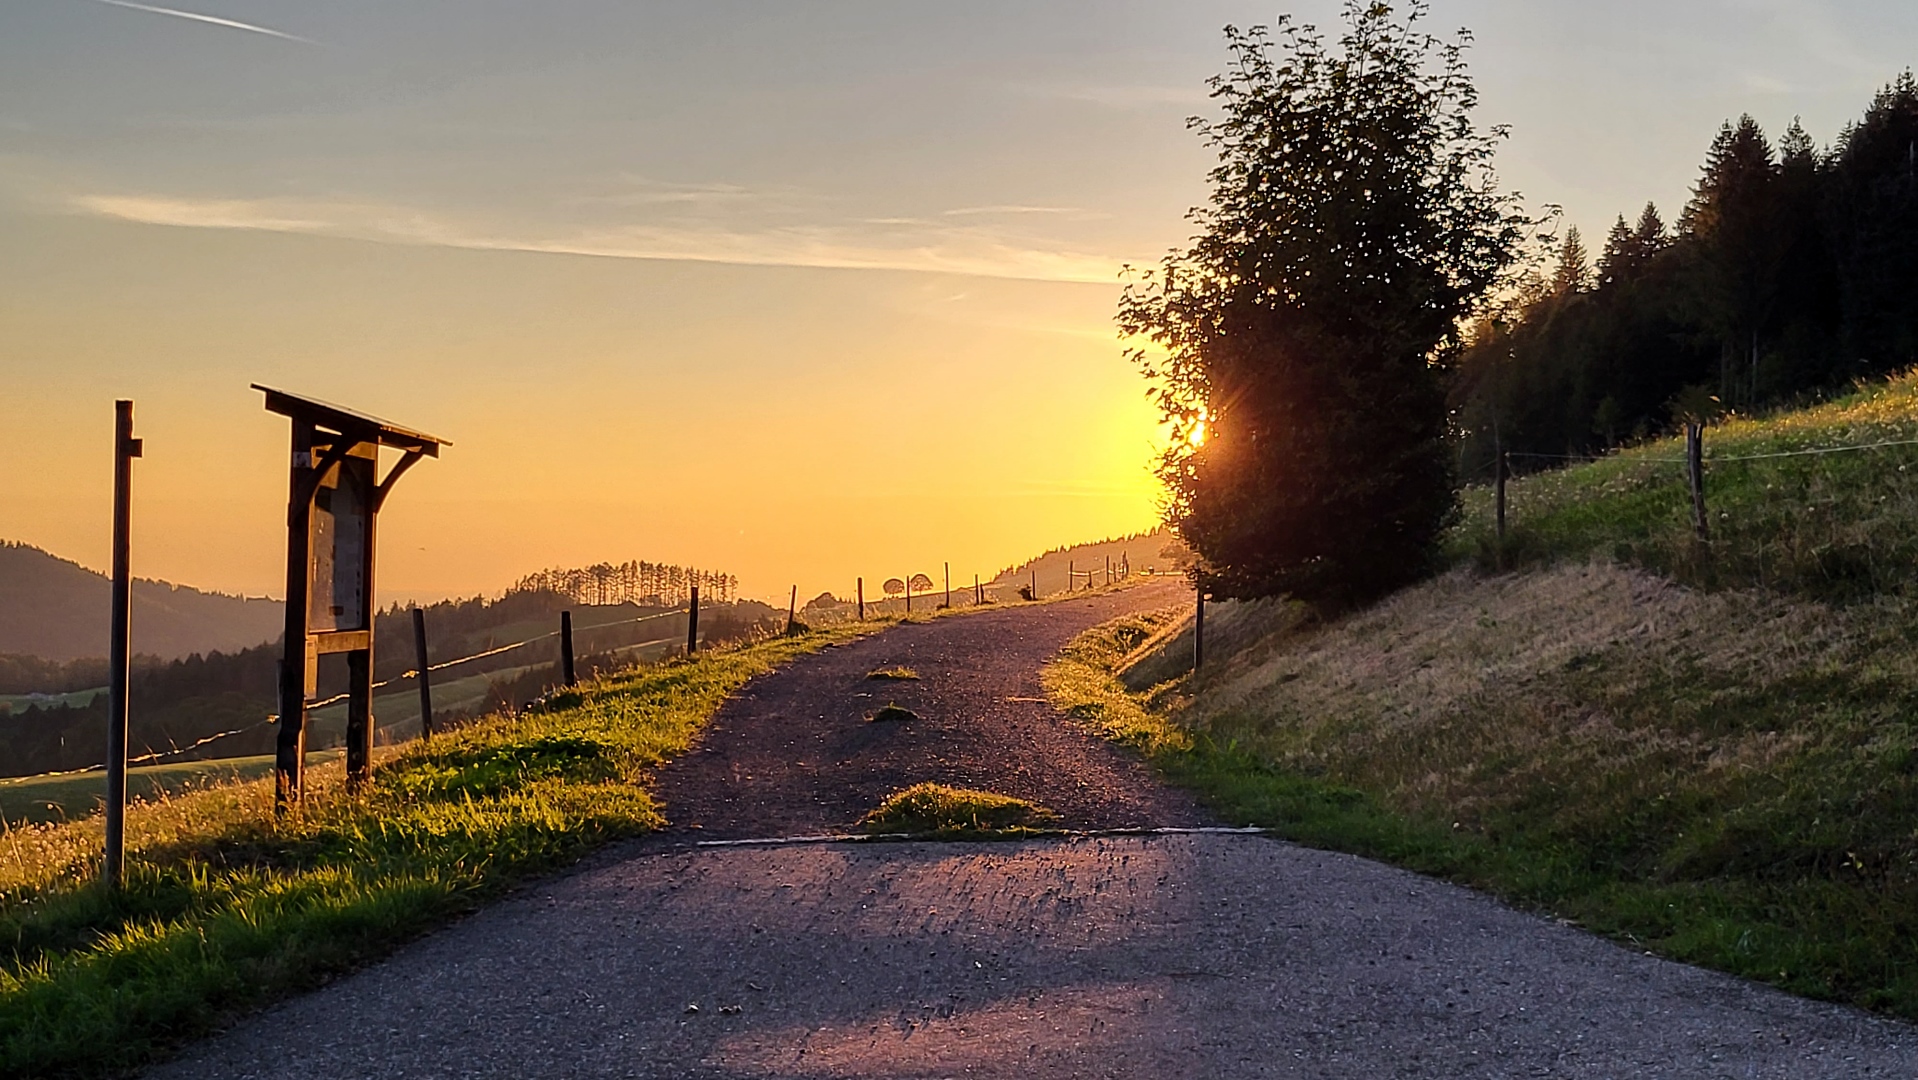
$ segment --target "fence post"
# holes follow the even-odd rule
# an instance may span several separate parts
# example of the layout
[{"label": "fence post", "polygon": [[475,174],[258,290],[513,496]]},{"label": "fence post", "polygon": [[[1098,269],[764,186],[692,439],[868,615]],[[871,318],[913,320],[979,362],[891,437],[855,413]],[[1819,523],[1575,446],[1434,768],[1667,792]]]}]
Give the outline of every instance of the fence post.
[{"label": "fence post", "polygon": [[944,591],[945,595],[944,606],[948,611],[952,607],[951,600],[950,564],[947,562],[944,563]]},{"label": "fence post", "polygon": [[696,585],[691,587],[688,617],[688,635],[686,652],[689,657],[697,652],[698,638],[699,592]]},{"label": "fence post", "polygon": [[912,575],[909,574],[904,577],[905,589],[905,614],[909,617],[911,613],[912,590],[913,584]]},{"label": "fence post", "polygon": [[1193,668],[1196,673],[1202,666],[1204,657],[1204,639],[1205,591],[1202,580],[1196,580],[1195,626],[1193,660]]},{"label": "fence post", "polygon": [[1507,483],[1509,472],[1508,454],[1498,451],[1495,443],[1495,498],[1496,540],[1498,567],[1503,568],[1507,513]]},{"label": "fence post", "polygon": [[1693,507],[1693,520],[1696,538],[1702,542],[1709,542],[1709,531],[1703,479],[1702,458],[1702,439],[1703,425],[1699,423],[1688,423],[1686,429],[1686,455],[1688,479]]},{"label": "fence post", "polygon": [[789,604],[789,616],[785,632],[787,636],[791,636],[795,633],[796,619],[796,605],[797,587],[795,583],[792,588]]},{"label": "fence post", "polygon": [[1030,585],[1029,590],[1031,595],[1031,599],[1035,601],[1038,599],[1038,593],[1036,581],[1036,565],[1029,568],[1030,574]]},{"label": "fence post", "polygon": [[572,687],[576,682],[574,644],[571,611],[561,612],[561,671],[564,686]]},{"label": "fence post", "polygon": [[1067,592],[1071,594],[1076,584],[1076,563],[1069,559],[1068,568],[1068,587]]},{"label": "fence post", "polygon": [[119,400],[115,402],[115,459],[112,546],[112,579],[109,652],[109,714],[106,811],[103,876],[108,887],[117,889],[123,881],[127,751],[129,731],[130,595],[130,528],[132,460],[143,455],[143,441],[133,436],[133,401]]},{"label": "fence post", "polygon": [[862,622],[865,620],[865,607],[863,597],[863,577],[858,577],[856,581],[857,606],[858,620]]},{"label": "fence post", "polygon": [[974,589],[975,597],[975,606],[979,606],[983,604],[983,595],[982,586],[978,575],[975,573],[975,585]]},{"label": "fence post", "polygon": [[412,609],[412,618],[418,675],[422,738],[430,739],[433,733],[433,715],[431,697],[427,640],[423,610],[416,606]]}]

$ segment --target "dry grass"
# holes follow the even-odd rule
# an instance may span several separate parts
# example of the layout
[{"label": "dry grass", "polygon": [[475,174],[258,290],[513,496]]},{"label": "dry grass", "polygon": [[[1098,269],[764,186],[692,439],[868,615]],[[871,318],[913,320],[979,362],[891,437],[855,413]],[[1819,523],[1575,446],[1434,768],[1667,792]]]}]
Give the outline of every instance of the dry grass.
[{"label": "dry grass", "polygon": [[1026,835],[1053,825],[1058,818],[1054,811],[1021,799],[983,791],[922,782],[891,794],[858,823],[868,832],[959,837],[993,837]]}]

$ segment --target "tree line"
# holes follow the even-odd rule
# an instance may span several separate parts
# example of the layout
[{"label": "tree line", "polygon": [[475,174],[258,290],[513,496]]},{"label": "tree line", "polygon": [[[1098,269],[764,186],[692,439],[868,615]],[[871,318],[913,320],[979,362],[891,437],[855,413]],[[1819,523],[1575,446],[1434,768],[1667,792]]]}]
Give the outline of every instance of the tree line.
[{"label": "tree line", "polygon": [[698,570],[691,567],[630,560],[620,564],[601,563],[581,568],[540,570],[517,581],[509,592],[553,592],[581,603],[599,606],[625,604],[670,607],[688,603],[691,589],[697,587],[706,601],[722,604],[736,599],[738,578],[724,573]]},{"label": "tree line", "polygon": [[1799,402],[1918,363],[1918,83],[1909,71],[1886,86],[1828,148],[1820,148],[1797,120],[1774,143],[1750,115],[1725,124],[1711,141],[1693,193],[1673,223],[1650,203],[1631,221],[1620,215],[1594,257],[1577,229],[1567,229],[1548,262],[1526,277],[1510,301],[1476,321],[1457,364],[1452,396],[1462,437],[1460,464],[1466,475],[1488,475],[1496,448],[1523,453],[1583,455],[1662,433],[1678,423]]}]

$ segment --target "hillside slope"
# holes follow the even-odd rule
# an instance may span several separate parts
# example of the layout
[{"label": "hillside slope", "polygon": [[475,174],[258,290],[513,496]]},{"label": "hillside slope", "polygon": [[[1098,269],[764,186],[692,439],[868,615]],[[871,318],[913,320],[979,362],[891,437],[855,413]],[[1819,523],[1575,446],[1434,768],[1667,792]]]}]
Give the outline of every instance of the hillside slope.
[{"label": "hillside slope", "polygon": [[1228,816],[1277,826],[1310,841],[1379,855],[1477,884],[1667,953],[1814,994],[1918,1016],[1918,572],[1918,391],[1909,375],[1811,410],[1713,427],[1706,438],[1711,541],[1694,541],[1680,451],[1670,440],[1513,484],[1509,543],[1497,550],[1485,492],[1472,492],[1454,542],[1460,566],[1360,613],[1326,623],[1283,601],[1219,605],[1208,622],[1207,669],[1190,677],[1190,623],[1183,611],[1131,629],[1128,645],[1157,630],[1124,664],[1126,681],[1202,762],[1179,764]]},{"label": "hillside slope", "polygon": [[[106,655],[111,582],[106,576],[30,545],[0,541],[0,654],[26,654],[57,662]],[[133,590],[132,641],[134,653],[169,660],[212,651],[233,652],[277,638],[282,630],[282,605],[275,601],[210,593],[157,580],[136,579]]]},{"label": "hillside slope", "polygon": [[[1146,533],[1061,547],[1000,572],[990,583],[1012,589],[1029,584],[1035,573],[1040,596],[1066,591],[1068,576],[1074,572],[1082,575],[1089,571],[1099,574],[1096,584],[1103,584],[1106,560],[1110,560],[1115,578],[1123,561],[1136,573],[1171,573],[1183,567],[1186,550],[1183,543],[1170,529],[1162,527]],[[1086,580],[1080,576],[1074,588],[1085,588]]]}]

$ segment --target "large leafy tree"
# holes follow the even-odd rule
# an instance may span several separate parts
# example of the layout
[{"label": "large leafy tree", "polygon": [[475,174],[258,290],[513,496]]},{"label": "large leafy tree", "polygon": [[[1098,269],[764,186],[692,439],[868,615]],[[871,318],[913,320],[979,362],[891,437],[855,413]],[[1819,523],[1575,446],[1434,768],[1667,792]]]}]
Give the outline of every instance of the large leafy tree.
[{"label": "large leafy tree", "polygon": [[1337,42],[1283,16],[1271,28],[1225,29],[1231,64],[1210,85],[1221,116],[1191,122],[1218,154],[1209,203],[1190,214],[1199,231],[1192,244],[1126,287],[1118,314],[1122,332],[1150,343],[1134,351],[1176,436],[1159,469],[1169,491],[1168,517],[1205,562],[1200,571],[1215,592],[1240,597],[1286,594],[1334,608],[1367,601],[1423,574],[1456,503],[1443,378],[1462,326],[1516,260],[1531,227],[1515,196],[1500,191],[1491,167],[1502,129],[1478,130],[1472,118],[1477,97],[1464,60],[1465,32],[1449,42],[1422,30],[1426,6],[1348,1]]}]

